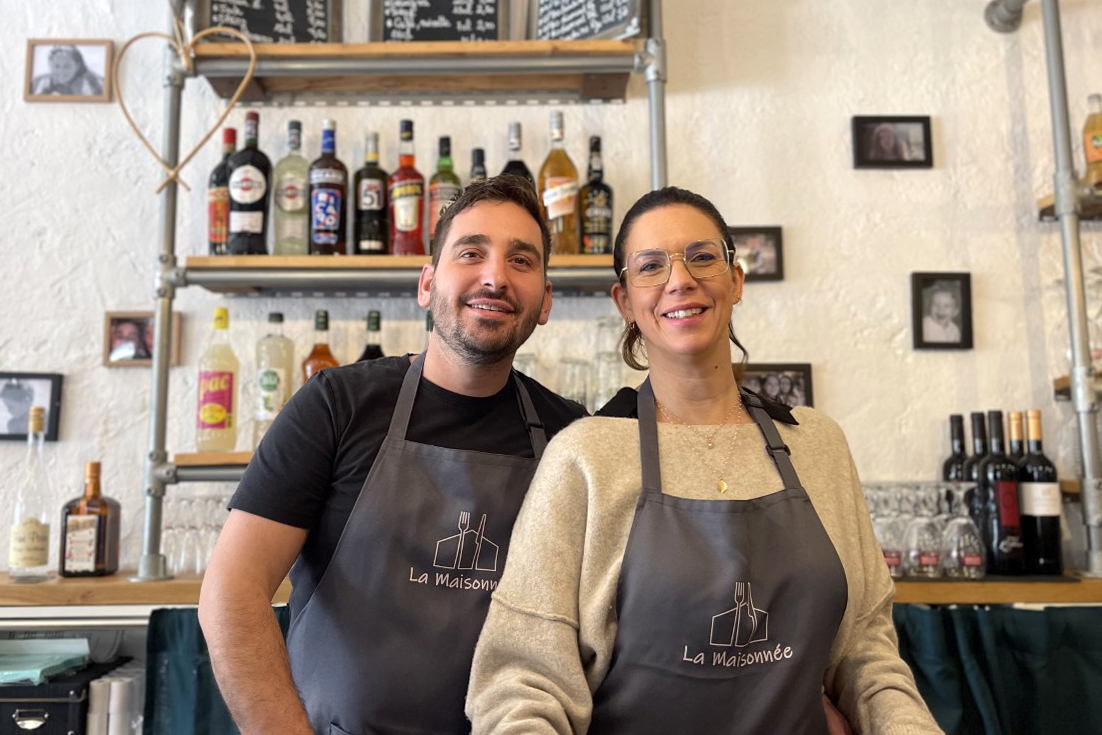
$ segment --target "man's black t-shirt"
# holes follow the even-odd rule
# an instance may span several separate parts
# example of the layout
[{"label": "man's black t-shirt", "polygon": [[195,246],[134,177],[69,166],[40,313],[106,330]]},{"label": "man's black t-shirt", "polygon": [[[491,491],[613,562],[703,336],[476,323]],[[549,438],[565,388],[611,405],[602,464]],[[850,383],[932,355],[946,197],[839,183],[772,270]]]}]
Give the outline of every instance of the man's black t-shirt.
[{"label": "man's black t-shirt", "polygon": [[[383,358],[325,370],[306,383],[281,411],[260,444],[229,504],[231,508],[310,531],[297,566],[290,609],[300,611],[323,575],[388,429],[401,385],[410,364],[409,356]],[[497,394],[487,397],[471,397],[450,392],[422,378],[413,407],[407,440],[419,443],[505,455],[534,457],[512,379]],[[584,407],[555,395],[534,380],[520,374],[549,438],[574,420],[585,415]]]}]

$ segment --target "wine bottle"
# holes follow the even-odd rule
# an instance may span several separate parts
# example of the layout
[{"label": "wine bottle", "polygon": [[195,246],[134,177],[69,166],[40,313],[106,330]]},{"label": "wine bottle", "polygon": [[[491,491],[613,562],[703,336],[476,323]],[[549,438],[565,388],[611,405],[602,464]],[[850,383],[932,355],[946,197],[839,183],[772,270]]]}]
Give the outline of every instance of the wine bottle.
[{"label": "wine bottle", "polygon": [[1010,411],[1008,425],[1009,433],[1009,447],[1008,456],[1018,464],[1020,465],[1023,460],[1025,454],[1023,438],[1022,412],[1018,411]]},{"label": "wine bottle", "polygon": [[283,335],[283,313],[273,312],[268,314],[269,332],[256,343],[256,403],[253,421],[253,448],[257,446],[271,425],[276,416],[290,397],[292,391],[294,343]]},{"label": "wine bottle", "polygon": [[102,495],[100,483],[101,475],[101,462],[87,462],[85,472],[85,489],[83,495],[68,502],[63,506],[61,521],[60,575],[68,577],[87,576],[103,576],[115,573],[118,568],[120,533],[120,506],[118,502]]},{"label": "wine bottle", "polygon": [[389,231],[387,216],[387,173],[379,167],[379,138],[377,132],[367,133],[365,144],[365,161],[363,167],[356,172],[354,179],[356,215],[354,222],[354,249],[357,254],[384,254],[388,253]]},{"label": "wine bottle", "polygon": [[969,514],[984,539],[985,546],[989,546],[990,542],[987,536],[987,527],[983,492],[980,484],[979,465],[988,454],[985,418],[983,412],[972,412],[970,415],[972,427],[973,453],[965,460],[963,468],[964,480],[968,482],[976,483],[974,488],[966,492],[964,500],[969,509]]},{"label": "wine bottle", "polygon": [[311,163],[309,170],[310,226],[310,254],[333,255],[342,255],[346,253],[346,241],[345,208],[348,184],[347,168],[336,156],[336,133],[334,121],[326,119],[322,124],[321,155]]},{"label": "wine bottle", "polygon": [[208,185],[208,236],[211,255],[226,255],[229,230],[230,197],[229,190],[229,161],[236,148],[236,129],[227,127],[223,129],[223,159],[213,168]]},{"label": "wine bottle", "polygon": [[8,566],[11,580],[18,583],[44,582],[48,576],[49,525],[46,509],[49,496],[49,485],[46,473],[44,453],[45,421],[45,408],[33,406],[30,410],[27,439],[27,452],[22,476],[17,486],[11,526]]},{"label": "wine bottle", "polygon": [[269,159],[258,147],[259,114],[251,111],[246,114],[244,147],[229,158],[229,192],[230,200],[228,253],[236,255],[243,254],[264,254],[268,253],[266,243],[271,167]]},{"label": "wine bottle", "polygon": [[988,411],[988,425],[990,433],[990,452],[979,466],[979,474],[985,502],[985,511],[990,542],[987,548],[988,560],[987,570],[992,574],[1015,575],[1024,573],[1024,558],[1021,536],[1021,522],[1019,506],[1018,466],[1005,452],[1002,411]]},{"label": "wine bottle", "polygon": [[379,311],[373,310],[368,313],[366,321],[367,325],[367,335],[365,347],[357,362],[365,361],[383,357],[381,334],[381,316]]},{"label": "wine bottle", "polygon": [[397,255],[425,255],[423,218],[424,206],[424,178],[415,167],[415,152],[413,138],[413,121],[401,120],[400,128],[399,168],[391,174],[388,182],[391,253]]},{"label": "wine bottle", "polygon": [[1040,410],[1028,410],[1027,414],[1028,450],[1021,464],[1019,474],[1021,505],[1021,526],[1024,549],[1026,574],[1057,575],[1062,574],[1061,523],[1062,504],[1056,470],[1052,462],[1044,455]]},{"label": "wine bottle", "polygon": [[950,417],[950,428],[951,454],[944,460],[942,468],[942,481],[963,481],[967,479],[965,475],[965,465],[967,458],[964,447],[963,416],[953,413]]},{"label": "wine bottle", "polygon": [[326,368],[335,367],[341,365],[332,354],[329,344],[329,325],[328,312],[324,310],[318,310],[315,315],[315,338],[313,348],[302,364],[302,374],[304,383],[317,373]]}]

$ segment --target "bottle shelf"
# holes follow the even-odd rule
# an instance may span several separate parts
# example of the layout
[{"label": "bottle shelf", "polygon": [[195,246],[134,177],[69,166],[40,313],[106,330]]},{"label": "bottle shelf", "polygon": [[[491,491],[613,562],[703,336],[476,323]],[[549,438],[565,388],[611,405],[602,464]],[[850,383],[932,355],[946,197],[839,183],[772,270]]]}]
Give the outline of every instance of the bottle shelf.
[{"label": "bottle shelf", "polygon": [[174,456],[174,462],[179,467],[220,467],[237,466],[244,467],[251,459],[253,453],[248,451],[240,452],[211,452],[179,453]]},{"label": "bottle shelf", "polygon": [[[341,101],[442,101],[461,100],[484,101],[621,101],[625,98],[629,76],[641,65],[635,41],[586,40],[582,41],[517,41],[332,44],[254,44],[258,65],[242,99],[248,102]],[[195,49],[195,69],[222,98],[231,98],[248,67],[249,53],[242,43],[202,43]]]},{"label": "bottle shelf", "polygon": [[896,604],[1013,604],[1102,603],[1102,579],[1078,577],[1031,578],[1027,581],[1006,577],[978,581],[936,580],[925,581],[905,580],[896,582]]},{"label": "bottle shelf", "polygon": [[[248,256],[196,256],[187,258],[185,267],[177,272],[177,286],[196,285],[216,293],[231,295],[310,295],[351,296],[384,294],[413,296],[423,267],[431,262],[428,256],[358,255],[348,256],[284,256],[252,255]],[[552,255],[548,274],[556,292],[575,294],[607,294],[614,280],[612,255]]]},{"label": "bottle shelf", "polygon": [[[1079,191],[1081,212],[1079,217],[1083,221],[1102,221],[1102,191],[1081,184]],[[1055,195],[1048,195],[1038,200],[1038,219],[1042,222],[1058,222],[1055,212]]]}]

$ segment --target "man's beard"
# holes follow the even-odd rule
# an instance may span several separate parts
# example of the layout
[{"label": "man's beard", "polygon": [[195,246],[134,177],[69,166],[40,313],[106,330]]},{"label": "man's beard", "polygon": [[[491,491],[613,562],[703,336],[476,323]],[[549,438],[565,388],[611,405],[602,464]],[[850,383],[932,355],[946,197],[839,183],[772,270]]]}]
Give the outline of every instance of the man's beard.
[{"label": "man's beard", "polygon": [[[515,299],[503,293],[484,290],[460,296],[457,304],[449,302],[439,294],[433,284],[430,288],[430,308],[432,312],[435,330],[443,342],[466,362],[475,365],[493,365],[512,358],[516,351],[531,335],[539,319],[539,308],[525,311]],[[488,334],[476,334],[464,329],[460,317],[469,302],[481,298],[500,300],[508,304],[513,311],[514,321],[512,325],[498,324],[493,330],[489,328],[478,330]]]}]

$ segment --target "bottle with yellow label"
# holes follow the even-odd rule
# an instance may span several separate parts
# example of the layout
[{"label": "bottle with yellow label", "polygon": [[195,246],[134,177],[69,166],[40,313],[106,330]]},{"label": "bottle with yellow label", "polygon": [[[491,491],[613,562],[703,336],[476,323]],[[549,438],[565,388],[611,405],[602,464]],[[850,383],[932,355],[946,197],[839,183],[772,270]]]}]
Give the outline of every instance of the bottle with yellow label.
[{"label": "bottle with yellow label", "polygon": [[45,471],[43,452],[43,445],[45,433],[45,408],[34,407],[30,410],[28,430],[28,446],[24,472],[17,487],[12,519],[8,565],[12,582],[37,582],[46,580],[48,575],[49,525],[46,514],[49,486]]},{"label": "bottle with yellow label", "polygon": [[199,361],[196,441],[197,451],[233,451],[236,445],[237,405],[239,362],[228,342],[228,330],[229,318],[227,308],[215,308],[213,340]]},{"label": "bottle with yellow label", "polygon": [[1087,184],[1102,190],[1102,94],[1091,94],[1088,99],[1089,107],[1089,114],[1084,127],[1084,151],[1087,165],[1086,178]]}]

